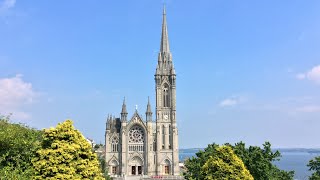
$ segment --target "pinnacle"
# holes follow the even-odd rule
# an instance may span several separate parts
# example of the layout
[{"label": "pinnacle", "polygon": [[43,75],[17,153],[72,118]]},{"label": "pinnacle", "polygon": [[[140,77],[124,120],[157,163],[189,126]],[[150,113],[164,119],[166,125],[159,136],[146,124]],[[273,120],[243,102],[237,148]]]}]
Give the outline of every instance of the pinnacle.
[{"label": "pinnacle", "polygon": [[169,47],[168,31],[167,28],[166,14],[166,10],[164,5],[163,12],[163,16],[162,31],[161,42],[160,51],[163,52],[170,52]]}]

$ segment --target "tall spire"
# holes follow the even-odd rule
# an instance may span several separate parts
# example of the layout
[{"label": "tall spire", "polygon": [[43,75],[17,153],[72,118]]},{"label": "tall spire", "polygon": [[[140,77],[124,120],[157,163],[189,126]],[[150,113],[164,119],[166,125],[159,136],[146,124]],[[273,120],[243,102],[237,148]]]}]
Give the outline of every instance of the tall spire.
[{"label": "tall spire", "polygon": [[122,108],[121,114],[129,114],[127,112],[125,99],[124,97]]},{"label": "tall spire", "polygon": [[162,30],[161,43],[160,48],[160,52],[167,52],[171,51],[169,49],[169,45],[168,32],[167,28],[166,13],[166,9],[164,4],[163,11],[163,15]]}]

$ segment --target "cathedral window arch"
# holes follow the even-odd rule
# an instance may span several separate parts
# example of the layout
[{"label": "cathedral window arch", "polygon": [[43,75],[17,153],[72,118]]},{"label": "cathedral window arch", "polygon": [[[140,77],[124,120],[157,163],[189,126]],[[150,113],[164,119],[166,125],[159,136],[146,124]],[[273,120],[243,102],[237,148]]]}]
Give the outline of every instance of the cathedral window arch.
[{"label": "cathedral window arch", "polygon": [[144,151],[145,135],[144,131],[142,127],[137,125],[135,125],[129,130],[128,135],[128,147],[129,151],[137,151],[141,152]]},{"label": "cathedral window arch", "polygon": [[163,86],[163,107],[170,107],[170,91],[169,86],[166,82]]},{"label": "cathedral window arch", "polygon": [[119,140],[119,139],[116,135],[112,137],[111,144],[111,152],[118,152]]}]

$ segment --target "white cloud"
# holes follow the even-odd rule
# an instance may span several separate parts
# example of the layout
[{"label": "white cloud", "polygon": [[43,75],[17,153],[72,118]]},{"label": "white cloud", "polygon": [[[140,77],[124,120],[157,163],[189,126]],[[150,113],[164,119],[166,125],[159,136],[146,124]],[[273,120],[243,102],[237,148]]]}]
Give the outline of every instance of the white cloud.
[{"label": "white cloud", "polygon": [[303,106],[296,109],[298,112],[312,113],[316,112],[320,112],[320,106],[316,105],[306,105],[308,106]]},{"label": "white cloud", "polygon": [[313,67],[312,69],[305,73],[300,73],[296,75],[296,78],[300,80],[306,79],[314,82],[318,84],[320,84],[320,65]]},{"label": "white cloud", "polygon": [[18,74],[14,77],[8,78],[4,78],[0,79],[0,113],[4,115],[11,113],[13,114],[12,118],[16,119],[21,118],[21,120],[27,119],[31,116],[25,112],[21,111],[21,108],[25,106],[25,105],[32,104],[37,95],[37,93],[33,90],[32,85],[33,84],[23,81],[22,77],[23,76]]},{"label": "white cloud", "polygon": [[312,70],[308,72],[307,75],[308,79],[320,84],[320,65],[317,66],[311,69]]},{"label": "white cloud", "polygon": [[236,99],[226,99],[220,102],[220,104],[221,107],[229,106],[233,106],[237,104],[238,103]]},{"label": "white cloud", "polygon": [[8,10],[9,10],[9,9],[14,7],[16,3],[16,0],[4,0],[0,5],[0,12],[4,12]]},{"label": "white cloud", "polygon": [[227,98],[221,101],[219,104],[220,107],[234,106],[238,104],[243,102],[245,99],[244,97],[229,97],[231,98]]}]

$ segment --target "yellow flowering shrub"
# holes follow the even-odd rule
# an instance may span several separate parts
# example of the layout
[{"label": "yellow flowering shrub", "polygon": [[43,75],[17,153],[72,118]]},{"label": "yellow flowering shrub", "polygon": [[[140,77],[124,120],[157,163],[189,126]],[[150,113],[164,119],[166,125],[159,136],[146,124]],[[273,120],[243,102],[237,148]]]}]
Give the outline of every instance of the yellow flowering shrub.
[{"label": "yellow flowering shrub", "polygon": [[42,148],[36,152],[36,157],[32,161],[34,168],[36,172],[34,179],[66,179],[79,180],[81,179],[100,180],[104,179],[101,172],[96,154],[92,150],[91,146],[80,132],[74,128],[72,120],[67,120],[64,122],[58,124],[56,128],[45,129],[43,135]]},{"label": "yellow flowering shrub", "polygon": [[204,177],[204,179],[209,180],[252,180],[254,179],[248,170],[247,170],[242,161],[233,151],[230,146],[222,146],[216,148],[216,153],[214,156],[210,156],[210,157],[202,167],[201,169],[201,173]]}]

